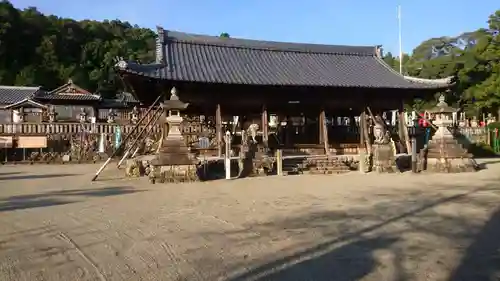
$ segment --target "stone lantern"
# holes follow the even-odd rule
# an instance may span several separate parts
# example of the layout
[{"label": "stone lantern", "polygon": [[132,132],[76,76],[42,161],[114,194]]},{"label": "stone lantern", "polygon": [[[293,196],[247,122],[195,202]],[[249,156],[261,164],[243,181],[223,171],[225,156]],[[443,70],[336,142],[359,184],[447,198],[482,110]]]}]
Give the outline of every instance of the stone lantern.
[{"label": "stone lantern", "polygon": [[493,123],[496,122],[496,118],[494,117],[492,113],[488,113],[487,117],[486,121],[487,119],[487,124]]},{"label": "stone lantern", "polygon": [[107,119],[107,123],[115,123],[117,114],[115,112],[111,107],[108,112]]},{"label": "stone lantern", "polygon": [[81,123],[85,123],[87,120],[87,114],[84,108],[81,108],[81,111],[79,115],[79,120]]},{"label": "stone lantern", "polygon": [[139,111],[137,107],[138,106],[134,106],[130,114],[130,120],[132,124],[137,124],[139,120]]},{"label": "stone lantern", "polygon": [[446,173],[453,172],[462,172],[475,171],[476,165],[471,155],[467,153],[467,150],[463,148],[449,128],[453,125],[453,121],[452,117],[454,112],[457,112],[457,109],[450,107],[445,101],[445,97],[441,95],[438,103],[432,110],[428,111],[435,116],[434,125],[437,126],[437,130],[432,138],[429,142],[425,152],[426,160],[423,168],[429,171]]},{"label": "stone lantern", "polygon": [[25,122],[25,115],[26,115],[24,111],[24,109],[25,108],[21,107],[18,109],[19,123],[21,123]]},{"label": "stone lantern", "polygon": [[471,122],[470,121],[471,127],[478,127],[479,125],[479,123],[476,116],[473,116]]},{"label": "stone lantern", "polygon": [[457,112],[457,109],[450,107],[445,101],[444,95],[440,95],[438,104],[432,109],[428,112],[435,116],[434,123],[438,128],[433,138],[439,137],[440,138],[453,138],[452,132],[447,128],[453,125],[453,113]]},{"label": "stone lantern", "polygon": [[55,110],[55,108],[53,105],[49,107],[48,114],[49,120],[47,120],[51,123],[56,122],[56,119],[58,114]]},{"label": "stone lantern", "polygon": [[168,125],[168,134],[163,134],[161,142],[161,146],[156,156],[151,162],[152,170],[150,174],[151,181],[153,184],[156,180],[173,182],[182,181],[192,181],[197,179],[196,172],[197,168],[196,166],[197,162],[195,157],[191,154],[180,131],[180,126],[183,120],[180,113],[187,108],[189,104],[180,101],[175,86],[171,91],[170,99],[163,102],[162,107],[166,114],[166,122]]}]

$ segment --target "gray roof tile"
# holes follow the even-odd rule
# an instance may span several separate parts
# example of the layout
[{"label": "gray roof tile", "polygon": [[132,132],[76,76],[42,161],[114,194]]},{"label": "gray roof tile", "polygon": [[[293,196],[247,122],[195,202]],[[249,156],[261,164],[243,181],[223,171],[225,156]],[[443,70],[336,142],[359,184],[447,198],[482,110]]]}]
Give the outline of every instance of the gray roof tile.
[{"label": "gray roof tile", "polygon": [[36,95],[35,99],[42,101],[59,100],[67,100],[72,101],[70,100],[87,101],[98,101],[100,100],[100,96],[92,94],[62,94],[46,93],[42,93],[44,94]]},{"label": "gray roof tile", "polygon": [[6,86],[0,85],[0,104],[13,104],[32,97],[41,90],[41,87],[36,87],[14,86]]},{"label": "gray roof tile", "polygon": [[100,104],[105,107],[128,107],[132,106],[137,105],[140,103],[131,93],[126,92],[122,92],[117,94],[116,98],[110,99],[102,99]]},{"label": "gray roof tile", "polygon": [[178,81],[237,84],[266,85],[299,86],[356,87],[379,88],[437,88],[447,86],[443,83],[421,83],[409,80],[392,69],[377,56],[376,47],[341,46],[260,41],[188,34],[184,33],[160,30],[159,37],[163,48],[159,48],[158,54],[162,63],[150,64],[140,64],[133,62],[120,62],[116,65],[123,71],[156,78]]},{"label": "gray roof tile", "polygon": [[93,94],[73,83],[74,82],[70,79],[67,83],[49,92],[38,94],[36,97],[36,99],[44,101],[56,100],[77,101],[98,101],[101,99],[99,95]]}]

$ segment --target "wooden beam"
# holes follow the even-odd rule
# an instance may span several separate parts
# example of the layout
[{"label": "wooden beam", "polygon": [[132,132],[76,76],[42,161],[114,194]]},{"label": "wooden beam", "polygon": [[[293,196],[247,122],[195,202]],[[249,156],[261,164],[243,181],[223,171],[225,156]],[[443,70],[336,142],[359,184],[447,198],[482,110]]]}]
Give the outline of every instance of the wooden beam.
[{"label": "wooden beam", "polygon": [[216,138],[217,142],[218,156],[221,157],[222,155],[222,145],[223,141],[222,140],[223,136],[222,127],[222,122],[221,107],[219,103],[216,106]]},{"label": "wooden beam", "polygon": [[324,118],[324,110],[321,110],[319,114],[318,124],[319,124],[318,128],[319,132],[319,140],[320,144],[323,144],[325,139],[325,133],[323,128]]},{"label": "wooden beam", "polygon": [[324,144],[325,154],[328,155],[330,154],[329,143],[327,122],[326,118],[326,114],[324,108],[322,108],[319,115],[319,134],[320,142]]},{"label": "wooden beam", "polygon": [[400,106],[399,111],[400,109],[400,118],[399,135],[401,140],[404,139],[406,147],[406,153],[409,154],[411,153],[411,145],[408,133],[408,129],[406,121],[404,117],[404,100],[401,100]]},{"label": "wooden beam", "polygon": [[370,156],[372,153],[372,147],[370,135],[369,126],[367,118],[365,111],[362,112],[363,122],[363,130],[362,128],[364,138],[366,145],[367,152]]},{"label": "wooden beam", "polygon": [[404,117],[404,113],[401,111],[399,115],[399,121],[398,130],[399,130],[398,134],[403,145],[403,140],[406,148],[406,153],[410,154],[411,152],[411,146],[409,137],[408,133],[408,129],[405,118]]},{"label": "wooden beam", "polygon": [[264,105],[262,109],[262,130],[263,136],[262,134],[262,139],[265,147],[268,147],[268,125],[268,113],[266,105]]},{"label": "wooden beam", "polygon": [[365,161],[366,155],[368,151],[368,147],[367,149],[368,144],[367,142],[365,143],[366,139],[365,136],[365,132],[366,114],[364,110],[360,115],[359,126],[360,130],[359,131],[360,138],[359,151],[360,158],[359,159],[359,168],[360,172],[365,173],[366,171]]},{"label": "wooden beam", "polygon": [[363,111],[360,116],[359,129],[360,127],[360,149],[363,150],[364,153],[367,148],[365,142],[365,137],[364,126],[366,122],[366,115],[364,111]]}]

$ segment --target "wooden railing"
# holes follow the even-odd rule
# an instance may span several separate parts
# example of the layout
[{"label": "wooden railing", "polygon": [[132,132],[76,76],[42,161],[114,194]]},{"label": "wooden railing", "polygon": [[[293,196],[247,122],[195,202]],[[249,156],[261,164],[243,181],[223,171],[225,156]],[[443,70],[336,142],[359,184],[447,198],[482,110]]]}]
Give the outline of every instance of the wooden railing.
[{"label": "wooden railing", "polygon": [[482,135],[487,135],[488,133],[488,128],[486,127],[457,127],[456,130],[461,134],[468,137]]},{"label": "wooden railing", "polygon": [[[115,134],[119,127],[122,134],[127,134],[131,132],[136,125],[130,124],[95,123],[94,124],[88,123],[62,123],[58,122],[56,123],[34,123],[0,124],[0,135],[36,135],[59,134],[74,134],[78,133],[107,134]],[[161,126],[158,124],[153,124],[152,132],[156,133],[161,131]]]},{"label": "wooden railing", "polygon": [[[0,135],[38,135],[61,134],[76,134],[80,133],[101,134],[115,134],[119,127],[122,134],[129,134],[133,129],[135,125],[131,124],[105,123],[92,123],[60,122],[56,122],[54,123],[6,123],[0,124]],[[488,136],[488,129],[484,127],[457,127],[454,130],[469,138],[473,139],[480,136]],[[337,136],[351,136],[355,138],[359,137],[359,127],[343,127],[342,126],[332,129],[329,133]],[[153,124],[148,126],[153,127],[151,131],[153,134],[161,132],[161,124]],[[190,133],[187,127],[184,131],[185,135],[196,135],[196,133]],[[394,133],[397,133],[397,128],[393,127],[388,128]]]}]

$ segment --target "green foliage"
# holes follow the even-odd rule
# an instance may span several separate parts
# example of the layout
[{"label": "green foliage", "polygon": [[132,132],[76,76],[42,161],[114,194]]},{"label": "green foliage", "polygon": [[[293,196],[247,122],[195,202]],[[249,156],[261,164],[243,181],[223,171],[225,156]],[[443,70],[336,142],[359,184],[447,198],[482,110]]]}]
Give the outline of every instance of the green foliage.
[{"label": "green foliage", "polygon": [[[34,7],[23,10],[16,9],[7,0],[0,0],[0,85],[40,85],[48,89],[56,88],[71,78],[77,84],[91,91],[96,91],[107,96],[112,96],[121,85],[112,69],[116,56],[147,63],[154,61],[155,35],[153,31],[116,20],[99,22],[87,20],[81,21],[43,15]],[[465,33],[455,37],[441,37],[428,39],[412,51],[411,55],[403,54],[403,74],[422,78],[433,79],[455,76],[457,80],[454,94],[449,95],[447,101],[454,106],[461,107],[476,115],[486,112],[500,111],[500,9],[490,16],[484,29]],[[435,105],[436,97],[430,97],[425,100],[415,100],[409,107],[421,110]],[[382,59],[399,73],[399,58],[389,53]],[[219,37],[230,38],[229,33],[223,32]]]},{"label": "green foliage", "polygon": [[488,129],[492,130],[495,129],[500,129],[500,122],[492,122],[494,123],[490,123],[487,125]]},{"label": "green foliage", "polygon": [[[447,101],[457,107],[463,108],[468,114],[477,116],[485,112],[500,112],[500,10],[492,14],[487,21],[488,25],[486,28],[464,33],[456,37],[447,37],[433,38],[425,41],[415,48],[409,58],[403,60],[403,74],[422,78],[431,79],[443,78],[453,76],[457,78],[454,93],[447,97]],[[416,100],[407,107],[420,110],[435,105],[435,97],[430,97],[426,100]],[[384,58],[385,62],[399,72],[399,61],[389,53]]]},{"label": "green foliage", "polygon": [[119,84],[112,69],[116,56],[146,62],[152,62],[154,58],[155,35],[152,30],[130,25],[129,23],[116,20],[100,22],[87,20],[83,21],[78,21],[40,14],[35,7],[22,10],[15,9],[8,1],[2,0],[0,4],[0,85],[40,85],[48,89],[53,89],[65,83],[71,78],[77,84],[91,91],[96,91],[104,95],[114,95]]},{"label": "green foliage", "polygon": [[487,144],[483,143],[474,143],[470,145],[468,149],[468,153],[472,154],[474,158],[489,158],[499,156],[493,151],[492,147]]}]

